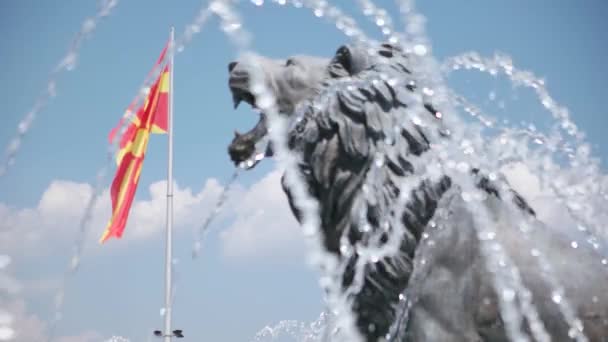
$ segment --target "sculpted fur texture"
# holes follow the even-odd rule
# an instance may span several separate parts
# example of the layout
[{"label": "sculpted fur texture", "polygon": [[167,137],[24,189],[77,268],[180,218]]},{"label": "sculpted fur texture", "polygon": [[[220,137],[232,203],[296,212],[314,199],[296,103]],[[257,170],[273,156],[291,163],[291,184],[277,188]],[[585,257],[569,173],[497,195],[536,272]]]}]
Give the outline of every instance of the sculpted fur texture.
[{"label": "sculpted fur texture", "polygon": [[[410,106],[411,95],[419,91],[409,65],[408,56],[395,46],[384,44],[377,48],[375,56],[370,56],[367,50],[348,46],[341,46],[331,59],[297,56],[284,60],[263,59],[259,61],[267,86],[276,98],[280,115],[301,115],[288,133],[288,148],[299,157],[299,170],[310,194],[318,202],[324,248],[338,257],[345,265],[341,286],[351,298],[356,328],[366,341],[384,340],[390,332],[402,341],[508,341],[507,334],[492,279],[492,273],[488,271],[476,232],[474,215],[461,200],[459,184],[447,174],[421,178],[403,194],[401,184],[418,176],[433,139],[451,139],[444,131],[441,116],[432,103],[424,103],[417,112]],[[533,304],[553,341],[569,341],[569,327],[551,296],[551,287],[529,251],[536,247],[553,264],[553,271],[582,324],[584,332],[590,341],[605,341],[608,334],[608,297],[604,288],[608,283],[608,271],[597,262],[599,257],[589,250],[567,248],[568,240],[549,229],[539,229],[529,235],[534,247],[513,226],[505,201],[512,201],[522,217],[535,221],[535,212],[516,191],[497,186],[475,168],[470,174],[471,181],[488,196],[484,202],[491,212],[491,220],[496,227],[497,239],[518,268],[524,285],[530,290]],[[267,135],[267,117],[261,112],[259,122],[251,131],[236,134],[228,149],[231,159],[237,164],[253,157],[256,143]],[[256,98],[252,93],[248,68],[241,62],[231,62],[229,84],[236,107],[242,100],[256,108]],[[398,318],[400,295],[408,288],[415,294],[406,324],[391,330]],[[390,245],[397,246],[380,260],[363,260],[358,250],[367,246]],[[298,221],[303,218],[288,186],[284,181],[283,186],[292,210]],[[432,235],[434,246],[430,248],[422,243],[424,233]],[[423,116],[428,125],[416,125],[412,119],[415,115]],[[425,264],[415,263],[416,257],[424,250]],[[398,82],[386,78],[381,75],[398,75]],[[533,330],[527,322],[522,325],[528,334]],[[334,87],[339,82],[350,82],[348,86]],[[269,146],[265,152],[270,157],[274,150]]]}]

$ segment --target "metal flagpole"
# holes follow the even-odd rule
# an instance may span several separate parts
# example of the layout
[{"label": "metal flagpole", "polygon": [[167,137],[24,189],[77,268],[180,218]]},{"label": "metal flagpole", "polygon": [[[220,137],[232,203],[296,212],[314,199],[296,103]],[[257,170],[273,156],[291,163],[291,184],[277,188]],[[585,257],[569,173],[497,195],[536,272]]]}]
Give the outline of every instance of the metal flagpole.
[{"label": "metal flagpole", "polygon": [[172,240],[173,218],[173,86],[174,64],[174,27],[171,27],[170,36],[170,65],[169,102],[168,125],[168,157],[167,190],[166,225],[166,253],[165,276],[165,295],[164,338],[165,342],[171,342],[173,335],[171,328],[172,310],[171,296],[172,290]]}]

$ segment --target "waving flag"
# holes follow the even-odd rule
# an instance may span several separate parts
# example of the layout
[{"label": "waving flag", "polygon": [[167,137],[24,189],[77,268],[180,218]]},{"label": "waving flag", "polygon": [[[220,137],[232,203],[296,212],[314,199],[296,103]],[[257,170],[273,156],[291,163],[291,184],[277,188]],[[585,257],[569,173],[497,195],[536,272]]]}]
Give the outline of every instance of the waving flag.
[{"label": "waving flag", "polygon": [[[132,114],[133,106],[134,108],[135,102],[134,104],[135,100],[128,106],[127,110],[117,125],[113,128],[109,134],[109,140],[112,144],[115,136],[119,129],[122,125],[126,117]],[[162,63],[165,57],[168,46],[168,43],[163,49],[153,68],[151,69],[146,77],[145,82],[147,83],[152,75],[154,70]]]},{"label": "waving flag", "polygon": [[[130,122],[119,143],[119,151],[116,157],[118,168],[111,187],[112,216],[100,241],[101,244],[111,237],[120,238],[124,231],[133,199],[135,195],[150,134],[163,134],[167,132],[168,126],[169,96],[169,79],[170,68],[167,64],[151,88],[144,102]],[[123,116],[119,125],[110,132],[109,140],[112,141],[124,118]],[[166,46],[155,66],[156,67],[163,61],[166,50]]]}]

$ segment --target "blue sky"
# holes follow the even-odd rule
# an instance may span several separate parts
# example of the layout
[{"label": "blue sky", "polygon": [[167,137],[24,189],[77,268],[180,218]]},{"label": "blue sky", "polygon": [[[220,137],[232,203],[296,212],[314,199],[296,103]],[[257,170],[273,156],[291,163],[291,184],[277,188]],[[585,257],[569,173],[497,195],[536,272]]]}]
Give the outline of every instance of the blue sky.
[{"label": "blue sky", "polygon": [[[323,309],[315,271],[306,268],[297,229],[286,209],[272,161],[241,177],[239,193],[231,204],[236,208],[221,218],[206,241],[202,258],[191,261],[192,233],[210,206],[219,186],[227,181],[233,168],[225,151],[235,129],[248,130],[257,119],[245,105],[234,112],[227,84],[227,65],[236,54],[214,17],[175,60],[175,178],[186,204],[175,242],[178,276],[174,324],[190,337],[218,341],[248,341],[259,329],[283,319],[314,320]],[[82,46],[76,69],[59,75],[56,98],[39,115],[25,139],[14,166],[0,180],[0,234],[14,246],[12,271],[24,287],[17,297],[26,303],[27,313],[47,321],[58,280],[66,267],[76,231],[78,214],[88,190],[106,159],[106,134],[115,125],[164,45],[172,23],[178,37],[200,8],[201,1],[150,1],[142,2],[121,1],[109,17],[105,18]],[[435,56],[439,60],[473,49],[486,56],[498,51],[511,55],[515,65],[544,77],[555,100],[570,109],[574,122],[586,133],[595,153],[605,164],[608,154],[604,132],[608,126],[608,113],[604,105],[608,69],[605,65],[608,3],[601,0],[577,2],[562,0],[512,1],[506,2],[474,0],[463,2],[428,0],[417,5],[426,18]],[[163,245],[161,229],[164,199],[149,192],[149,186],[166,178],[166,136],[154,136],[149,146],[137,197],[143,204],[136,229],[128,225],[124,238],[99,247],[94,241],[103,230],[106,218],[102,202],[87,242],[82,267],[68,285],[64,318],[58,327],[61,336],[94,332],[106,337],[116,333],[140,342],[161,326]],[[96,3],[73,0],[50,1],[6,0],[0,2],[0,29],[5,40],[0,50],[0,95],[4,106],[0,131],[0,146],[5,147],[15,134],[18,121],[30,109],[85,18],[97,12]],[[269,3],[260,8],[241,0],[244,25],[253,34],[255,51],[276,58],[298,53],[329,56],[348,39],[330,24],[315,17],[308,11]],[[501,114],[514,121],[545,122],[549,114],[531,100],[530,93],[509,91],[506,82],[464,73],[454,77],[454,87],[477,102],[484,102],[492,89],[511,103]],[[371,36],[379,37],[378,31],[359,13],[353,1],[332,1],[353,16]],[[375,1],[393,13],[398,13],[392,1]],[[274,226],[256,229],[250,223],[275,221]],[[159,209],[151,218],[146,216],[146,206]],[[521,102],[512,99],[514,93],[521,94]],[[29,233],[43,237],[32,240]],[[395,15],[395,25],[403,25]]]}]

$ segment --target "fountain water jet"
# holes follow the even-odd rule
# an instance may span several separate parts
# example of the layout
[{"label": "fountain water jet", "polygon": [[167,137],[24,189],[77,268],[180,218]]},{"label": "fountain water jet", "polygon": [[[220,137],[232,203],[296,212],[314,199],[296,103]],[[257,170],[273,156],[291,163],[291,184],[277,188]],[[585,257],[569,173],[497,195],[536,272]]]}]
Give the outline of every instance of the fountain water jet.
[{"label": "fountain water jet", "polygon": [[45,90],[39,96],[36,100],[32,108],[20,121],[18,125],[17,136],[11,140],[6,149],[4,159],[0,165],[0,177],[2,177],[14,163],[17,154],[24,138],[37,116],[57,94],[57,79],[60,73],[64,71],[70,71],[75,68],[80,47],[85,39],[89,37],[103,18],[107,17],[118,3],[118,0],[105,0],[101,2],[101,7],[93,17],[85,19],[81,27],[67,51],[54,70],[52,71]]},{"label": "fountain water jet", "polygon": [[[497,282],[501,282],[514,283],[509,287],[515,287],[515,291],[505,285],[498,284],[497,289],[502,290],[502,293],[511,293],[513,290],[513,296],[520,296],[524,302],[522,302],[524,314],[533,324],[532,330],[535,337],[541,340],[546,340],[547,334],[541,324],[535,324],[537,314],[529,301],[529,292],[521,283],[515,266],[508,267],[503,265],[509,265],[508,257],[500,255],[501,245],[494,241],[486,246],[486,259],[495,269],[497,265],[507,269],[505,271],[497,272]],[[475,166],[484,165],[483,171],[491,171],[495,169],[492,164],[486,161],[472,160],[468,155],[467,150],[471,149],[471,146],[462,146],[462,149],[454,148],[447,146],[441,146],[445,149],[438,160],[442,170],[447,172],[450,176],[463,181],[463,194],[474,193],[474,185],[470,184],[466,186],[466,181],[462,179],[461,175],[455,174],[453,170],[446,171],[442,166],[453,164],[458,165],[459,169],[467,170]],[[437,75],[438,68],[432,67],[434,63],[422,63],[421,74],[424,76],[430,75],[430,77],[421,77],[428,85],[440,83],[440,87],[423,87],[429,89],[428,93],[437,93],[440,101],[450,102],[446,97],[441,95],[447,92],[436,91],[437,88],[442,89],[440,79]],[[512,306],[504,310],[510,303],[503,303],[503,312],[509,315],[516,315],[513,319],[507,321],[506,324],[513,324],[510,330],[512,337],[522,337],[522,333],[518,325],[518,309]],[[428,45],[418,44],[414,44],[411,50],[422,57],[428,55]],[[359,250],[365,263],[370,260],[373,263],[378,260],[378,256],[372,252],[368,253],[364,251],[366,246]],[[472,204],[468,204],[469,209],[475,212],[479,211],[479,216],[483,216],[485,209]],[[452,136],[463,138],[471,137],[461,131],[451,131]],[[484,151],[483,145],[479,144],[479,140],[472,139],[469,141],[476,141],[473,147],[478,151]],[[416,117],[413,119],[408,119],[416,125],[426,124],[423,119]],[[486,236],[491,236],[495,233],[491,231],[483,231],[478,233],[481,237]],[[412,108],[419,108],[422,101],[414,100]],[[321,6],[314,11],[319,16],[323,15],[323,7]],[[367,189],[376,189],[374,184],[365,184]],[[410,29],[411,33],[420,33],[420,28]],[[570,320],[570,325],[576,328],[577,324],[576,320]],[[386,151],[381,153],[387,155],[390,151],[390,144],[389,142]],[[456,129],[466,127],[463,125],[455,125]],[[404,6],[405,10],[411,12],[411,7]],[[379,82],[379,79],[372,79],[370,83]],[[382,167],[382,161],[379,159],[378,167]],[[449,118],[455,120],[455,116],[448,115]],[[487,219],[481,219],[481,223],[486,223]],[[505,296],[511,301],[512,295]],[[494,257],[498,258],[494,261],[490,261]],[[584,340],[584,336],[580,336],[580,340]],[[358,290],[356,285],[353,290]],[[481,241],[487,240],[482,237]],[[364,221],[362,226],[366,227]],[[451,111],[446,111],[449,115]],[[502,277],[507,279],[500,280]],[[423,74],[428,71],[427,75]],[[323,101],[322,97],[319,102]]]}]

